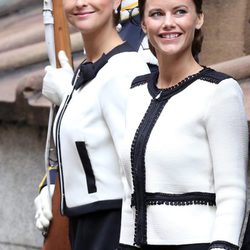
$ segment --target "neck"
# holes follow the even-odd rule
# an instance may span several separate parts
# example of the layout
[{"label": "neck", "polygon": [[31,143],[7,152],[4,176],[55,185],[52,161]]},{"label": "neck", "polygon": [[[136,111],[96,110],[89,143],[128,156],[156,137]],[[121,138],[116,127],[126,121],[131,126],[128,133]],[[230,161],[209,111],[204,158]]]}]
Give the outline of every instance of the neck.
[{"label": "neck", "polygon": [[116,30],[112,27],[113,28],[106,27],[106,29],[93,33],[86,34],[82,34],[85,52],[86,54],[87,61],[95,62],[97,60],[104,54],[102,53],[107,53],[113,49],[115,47],[119,45],[123,42]]},{"label": "neck", "polygon": [[177,84],[188,76],[194,74],[198,72],[203,68],[196,62],[191,53],[187,53],[186,55],[178,56],[180,55],[175,56],[157,55],[158,56],[159,68],[159,77],[158,82],[157,84],[158,88],[168,88],[173,86]]}]

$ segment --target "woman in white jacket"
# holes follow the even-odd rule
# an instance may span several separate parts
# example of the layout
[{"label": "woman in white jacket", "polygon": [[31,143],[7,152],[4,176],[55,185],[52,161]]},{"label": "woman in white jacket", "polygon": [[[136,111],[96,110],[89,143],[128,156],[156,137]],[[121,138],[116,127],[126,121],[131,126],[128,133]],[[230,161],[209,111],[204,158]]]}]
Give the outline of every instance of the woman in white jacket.
[{"label": "woman in white jacket", "polygon": [[246,203],[246,178],[248,143],[247,121],[244,108],[242,93],[238,83],[229,76],[200,65],[196,60],[201,47],[201,29],[204,17],[202,11],[202,0],[139,0],[139,9],[142,19],[142,28],[147,34],[159,62],[159,72],[137,77],[133,82],[129,95],[126,117],[126,125],[125,140],[121,156],[121,160],[124,170],[124,182],[125,196],[123,201],[120,245],[119,249],[124,250],[134,249],[185,250],[197,250],[220,249],[234,250],[238,249],[240,236],[244,218]]},{"label": "woman in white jacket", "polygon": [[[120,175],[119,152],[125,126],[125,110],[128,90],[133,79],[139,74],[144,74],[150,72],[147,64],[129,44],[121,39],[116,29],[119,19],[120,0],[75,0],[63,0],[66,15],[70,23],[80,31],[82,35],[86,57],[76,71],[71,84],[72,73],[67,63],[63,63],[63,68],[58,70],[50,67],[46,68],[46,74],[44,80],[44,85],[49,86],[50,82],[65,83],[66,87],[61,91],[50,92],[44,88],[43,93],[60,105],[54,124],[54,136],[58,159],[61,197],[61,213],[69,218],[71,250],[108,250],[115,249],[118,245],[119,240],[121,209],[122,198],[124,194]],[[41,217],[47,214],[40,210],[37,214],[37,226],[42,229],[49,224],[49,216],[47,225],[42,224]]]}]

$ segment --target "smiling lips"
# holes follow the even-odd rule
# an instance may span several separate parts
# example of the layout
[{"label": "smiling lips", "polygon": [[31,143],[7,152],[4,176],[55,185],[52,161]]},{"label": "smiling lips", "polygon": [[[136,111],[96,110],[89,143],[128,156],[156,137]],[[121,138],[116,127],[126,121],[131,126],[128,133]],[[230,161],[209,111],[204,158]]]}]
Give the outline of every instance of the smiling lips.
[{"label": "smiling lips", "polygon": [[182,34],[180,33],[163,33],[159,35],[162,39],[163,38],[170,40],[174,39],[180,36]]},{"label": "smiling lips", "polygon": [[94,11],[84,11],[80,12],[74,13],[74,15],[80,17],[84,17],[89,16],[89,15],[94,13]]}]

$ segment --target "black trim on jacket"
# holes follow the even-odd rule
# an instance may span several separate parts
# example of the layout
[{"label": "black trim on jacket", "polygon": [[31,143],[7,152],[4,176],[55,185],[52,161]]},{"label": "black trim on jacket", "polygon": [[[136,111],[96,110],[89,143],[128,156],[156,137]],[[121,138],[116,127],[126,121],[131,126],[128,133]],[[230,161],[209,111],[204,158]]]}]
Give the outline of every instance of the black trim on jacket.
[{"label": "black trim on jacket", "polygon": [[[213,193],[199,192],[193,192],[180,194],[158,193],[151,193],[145,192],[145,202],[147,206],[150,205],[172,205],[176,206],[197,205],[205,205],[214,206],[216,205],[215,194]],[[133,192],[131,202],[131,206],[135,206],[135,195]]]},{"label": "black trim on jacket", "polygon": [[221,248],[227,250],[238,250],[239,248],[239,247],[231,243],[224,241],[215,241],[211,243],[208,249],[208,250],[216,248]]},{"label": "black trim on jacket", "polygon": [[91,162],[86,148],[85,142],[81,141],[76,141],[75,143],[83,168],[85,172],[87,185],[88,189],[88,193],[93,193],[97,192],[96,183],[94,174]]},{"label": "black trim on jacket", "polygon": [[[80,66],[79,66],[73,77],[72,82],[72,87],[73,85],[72,91],[67,97],[63,105],[62,109],[58,115],[58,118],[56,126],[56,145],[58,162],[59,170],[59,175],[61,199],[61,204],[60,202],[61,210],[61,214],[65,214],[71,216],[92,212],[98,211],[100,210],[121,208],[121,203],[122,203],[121,199],[107,200],[103,200],[94,202],[89,204],[85,204],[80,206],[74,207],[68,207],[66,203],[65,194],[65,189],[63,175],[63,166],[62,159],[61,144],[60,139],[61,133],[60,129],[62,120],[65,112],[72,97],[74,92],[74,88],[79,78],[80,74]],[[113,48],[110,52],[106,53],[108,54],[103,54],[104,60],[108,60],[115,55],[120,53],[127,52],[134,52],[135,50],[126,42],[125,42]],[[93,187],[90,187],[91,192],[94,191]],[[86,63],[86,59],[82,62],[82,63]]]},{"label": "black trim on jacket", "polygon": [[64,213],[68,216],[78,216],[82,214],[92,213],[94,212],[106,210],[115,209],[121,209],[122,203],[122,199],[114,199],[112,200],[103,200],[94,202],[80,206],[76,207],[67,207],[65,203],[64,206]]},{"label": "black trim on jacket", "polygon": [[[131,148],[130,156],[131,160],[131,170],[134,190],[131,201],[131,205],[135,207],[135,227],[134,244],[139,246],[143,245],[147,245],[147,205],[151,205],[167,204],[172,201],[164,202],[168,199],[174,199],[165,193],[164,195],[154,194],[150,195],[153,197],[160,196],[154,201],[147,200],[148,194],[145,189],[145,153],[148,140],[153,129],[163,109],[170,98],[182,91],[195,81],[199,79],[208,81],[212,83],[218,83],[224,79],[231,77],[229,76],[206,67],[205,67],[197,73],[187,77],[172,87],[164,89],[158,89],[156,83],[159,75],[158,71],[135,78],[131,86],[133,88],[147,83],[148,90],[152,98],[152,99],[135,133]],[[198,195],[198,192],[195,192],[196,196],[188,199],[189,201],[185,203],[184,197],[188,198],[186,193],[181,200],[174,202],[174,203],[182,205],[182,204],[187,205],[191,201],[195,204],[203,204],[215,205],[215,194],[207,194]],[[174,196],[175,198],[179,196]]]}]

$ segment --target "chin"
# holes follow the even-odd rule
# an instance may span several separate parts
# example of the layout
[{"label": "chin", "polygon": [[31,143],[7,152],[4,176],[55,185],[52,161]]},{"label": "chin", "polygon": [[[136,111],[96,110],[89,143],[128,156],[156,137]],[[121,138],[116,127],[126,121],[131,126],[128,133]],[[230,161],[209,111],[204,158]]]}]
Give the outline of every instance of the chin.
[{"label": "chin", "polygon": [[159,52],[166,55],[170,56],[174,56],[178,55],[180,56],[184,54],[187,50],[187,48],[183,46],[171,46],[167,45],[169,46],[160,46],[159,48]]},{"label": "chin", "polygon": [[166,56],[174,56],[179,54],[181,52],[179,50],[167,49],[159,49],[160,54],[162,54]]},{"label": "chin", "polygon": [[77,24],[79,25],[76,24],[75,26],[80,32],[86,34],[84,33],[88,33],[93,32],[94,29],[92,28],[95,26],[91,25],[89,25],[83,24],[85,25]]}]

